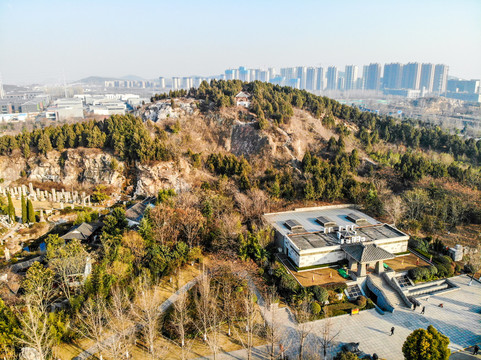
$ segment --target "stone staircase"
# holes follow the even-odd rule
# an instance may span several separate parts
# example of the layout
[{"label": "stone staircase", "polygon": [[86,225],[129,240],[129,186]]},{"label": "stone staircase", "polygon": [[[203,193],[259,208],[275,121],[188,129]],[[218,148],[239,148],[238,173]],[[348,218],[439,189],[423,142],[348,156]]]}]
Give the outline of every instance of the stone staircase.
[{"label": "stone staircase", "polygon": [[385,279],[380,276],[376,274],[370,274],[371,279],[376,286],[383,291],[383,292],[391,304],[394,308],[399,307],[405,307],[404,301],[403,301],[401,297],[391,286]]}]

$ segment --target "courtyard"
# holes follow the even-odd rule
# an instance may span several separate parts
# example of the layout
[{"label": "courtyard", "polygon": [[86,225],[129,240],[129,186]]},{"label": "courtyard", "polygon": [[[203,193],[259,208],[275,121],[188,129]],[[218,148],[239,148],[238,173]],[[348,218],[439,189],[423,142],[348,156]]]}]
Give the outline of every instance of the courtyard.
[{"label": "courtyard", "polygon": [[[481,329],[480,325],[481,317],[481,283],[475,281],[469,286],[470,278],[464,274],[449,279],[460,287],[453,291],[420,297],[421,306],[415,311],[405,308],[398,308],[392,313],[379,314],[375,309],[363,311],[356,315],[344,315],[328,319],[318,320],[310,323],[310,333],[306,340],[306,349],[316,349],[319,340],[318,336],[329,321],[330,331],[334,334],[339,332],[334,345],[330,352],[331,356],[337,353],[343,344],[353,342],[360,342],[359,349],[368,354],[376,353],[381,358],[392,360],[403,359],[402,348],[405,340],[414,330],[432,325],[450,339],[449,347],[452,353],[459,352],[459,356],[455,355],[451,359],[474,359],[462,350],[481,343]],[[278,309],[275,316],[277,323],[282,326],[283,336],[282,342],[286,347],[290,358],[296,356],[298,347],[294,345],[297,340],[295,326],[288,312],[283,309]],[[241,350],[218,356],[218,360],[245,359],[245,351]],[[253,359],[265,359],[268,355],[268,346],[256,347]],[[390,327],[395,327],[394,335],[390,336]],[[426,307],[424,316],[420,313],[423,306]],[[442,303],[443,307],[438,306]]]},{"label": "courtyard", "polygon": [[417,267],[430,266],[430,264],[415,255],[411,253],[410,254],[398,256],[392,259],[386,260],[383,262],[386,264],[392,269],[397,272],[407,271]]}]

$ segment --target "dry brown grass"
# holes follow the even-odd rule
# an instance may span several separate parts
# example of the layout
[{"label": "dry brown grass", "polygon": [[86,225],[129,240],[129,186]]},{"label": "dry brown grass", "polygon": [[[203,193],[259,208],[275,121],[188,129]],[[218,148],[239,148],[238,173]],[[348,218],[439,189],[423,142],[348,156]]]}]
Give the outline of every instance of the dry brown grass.
[{"label": "dry brown grass", "polygon": [[340,276],[336,269],[328,268],[322,268],[314,270],[301,272],[292,272],[296,279],[305,287],[317,285],[324,285],[336,283],[347,282],[348,280]]},{"label": "dry brown grass", "polygon": [[407,255],[399,256],[393,259],[383,261],[389,266],[389,267],[396,271],[406,271],[416,267],[425,266],[431,265],[419,258],[413,254],[409,254]]}]

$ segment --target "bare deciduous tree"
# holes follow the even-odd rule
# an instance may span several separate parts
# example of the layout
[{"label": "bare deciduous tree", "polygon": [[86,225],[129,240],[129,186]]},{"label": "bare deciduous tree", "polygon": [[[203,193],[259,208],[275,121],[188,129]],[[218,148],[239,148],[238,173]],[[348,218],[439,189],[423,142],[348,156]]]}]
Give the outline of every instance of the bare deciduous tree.
[{"label": "bare deciduous tree", "polygon": [[181,293],[178,297],[174,303],[173,324],[176,330],[180,340],[181,350],[181,356],[182,360],[186,360],[186,327],[190,320],[188,312],[188,299],[186,293]]},{"label": "bare deciduous tree", "polygon": [[277,291],[275,287],[270,287],[267,292],[265,299],[266,299],[266,306],[268,307],[269,315],[267,327],[267,337],[269,345],[269,351],[270,359],[272,360],[276,358],[275,349],[278,347],[280,338],[281,338],[280,325],[276,317],[276,313],[275,309],[278,298]]},{"label": "bare deciduous tree", "polygon": [[161,244],[165,244],[169,242],[176,242],[179,234],[179,226],[178,217],[176,211],[169,206],[163,204],[159,204],[153,208],[150,212],[150,219],[152,223],[152,232],[155,240]]},{"label": "bare deciduous tree", "polygon": [[101,342],[105,334],[105,324],[107,311],[105,305],[105,301],[103,297],[98,295],[93,299],[89,299],[84,305],[78,316],[78,322],[77,331],[83,336],[95,340],[99,349],[100,355],[102,352],[102,346]]},{"label": "bare deciduous tree", "polygon": [[335,331],[332,321],[329,317],[327,312],[325,312],[325,319],[322,326],[320,336],[318,339],[320,346],[323,351],[323,359],[327,359],[327,352],[332,346],[335,338],[339,335],[340,331]]},{"label": "bare deciduous tree", "polygon": [[160,306],[162,301],[160,292],[158,287],[150,282],[148,278],[145,276],[139,280],[139,284],[136,288],[136,295],[133,303],[132,304],[132,313],[135,319],[140,326],[144,341],[145,341],[149,350],[149,353],[152,359],[157,359],[164,353],[163,349],[159,349],[156,345],[156,341],[159,336],[159,328],[161,315]]},{"label": "bare deciduous tree", "polygon": [[239,207],[241,213],[248,219],[255,221],[260,221],[261,215],[265,213],[269,206],[269,199],[267,195],[262,190],[258,189],[251,189],[245,194],[238,192],[235,195],[235,199]]},{"label": "bare deciduous tree", "polygon": [[394,225],[396,225],[402,218],[405,211],[405,208],[402,200],[400,196],[397,196],[392,194],[392,195],[387,198],[384,202],[384,208],[391,218]]},{"label": "bare deciduous tree", "polygon": [[205,223],[205,217],[196,209],[188,209],[182,210],[182,214],[180,224],[181,231],[185,238],[190,248],[198,245],[198,237]]},{"label": "bare deciduous tree", "polygon": [[247,359],[250,360],[252,357],[252,349],[254,345],[255,327],[255,320],[257,312],[256,301],[257,303],[257,298],[253,291],[247,286],[244,290],[242,296],[240,300],[241,314],[243,318],[244,328],[244,336],[240,331],[238,334],[238,338],[247,353]]},{"label": "bare deciduous tree", "polygon": [[219,329],[222,317],[220,312],[218,310],[218,287],[212,285],[210,276],[206,274],[203,274],[198,282],[198,291],[195,297],[194,297],[198,320],[195,324],[198,329],[202,334],[204,339],[213,353],[214,360],[216,360],[219,349]]},{"label": "bare deciduous tree", "polygon": [[23,336],[17,338],[18,341],[26,346],[35,349],[39,360],[45,360],[49,358],[51,354],[55,339],[48,323],[48,313],[45,308],[36,305],[29,296],[27,296],[25,306],[22,312],[18,314],[18,317]]},{"label": "bare deciduous tree", "polygon": [[112,290],[111,302],[107,316],[107,321],[108,327],[112,336],[107,340],[103,342],[103,347],[108,354],[110,356],[115,359],[123,359],[127,357],[132,345],[135,333],[135,327],[130,317],[130,302],[126,293],[123,289],[117,287]]},{"label": "bare deciduous tree", "polygon": [[304,300],[299,306],[295,308],[295,313],[297,321],[297,324],[295,329],[297,333],[299,342],[298,347],[299,348],[298,353],[298,359],[301,360],[303,359],[304,348],[306,339],[312,329],[312,323],[309,322],[310,318],[310,310],[311,300]]}]

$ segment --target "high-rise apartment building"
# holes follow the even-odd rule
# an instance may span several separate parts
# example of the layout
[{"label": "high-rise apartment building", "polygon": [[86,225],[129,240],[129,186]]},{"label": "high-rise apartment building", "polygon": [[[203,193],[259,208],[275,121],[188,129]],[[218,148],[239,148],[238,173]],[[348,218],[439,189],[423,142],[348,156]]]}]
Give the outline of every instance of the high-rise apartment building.
[{"label": "high-rise apartment building", "polygon": [[166,85],[165,78],[163,77],[159,77],[159,84],[160,88],[165,89]]},{"label": "high-rise apartment building", "polygon": [[306,71],[306,78],[305,89],[313,91],[313,90],[317,90],[317,69],[313,67],[308,67]]},{"label": "high-rise apartment building", "polygon": [[421,63],[409,63],[403,66],[402,81],[401,87],[404,89],[408,89],[419,90],[420,86],[421,67]]},{"label": "high-rise apartment building", "polygon": [[316,89],[314,90],[320,90],[320,91],[324,90],[325,86],[324,74],[324,70],[322,67],[318,67],[320,68],[317,68],[317,72]]},{"label": "high-rise apartment building", "polygon": [[438,64],[436,65],[435,66],[434,72],[433,87],[433,92],[439,95],[446,92],[446,87],[448,75],[448,66],[443,64]]},{"label": "high-rise apartment building", "polygon": [[382,83],[382,87],[385,89],[401,89],[402,69],[402,65],[399,63],[384,64],[384,71]]},{"label": "high-rise apartment building", "polygon": [[358,74],[358,66],[354,65],[347,65],[345,68],[345,80],[344,89],[347,91],[354,90],[356,89]]},{"label": "high-rise apartment building", "polygon": [[371,63],[370,65],[369,63],[367,70],[367,74],[365,88],[367,90],[374,90],[376,91],[380,89],[381,69],[381,65],[377,63]]},{"label": "high-rise apartment building", "polygon": [[337,90],[338,78],[338,71],[337,67],[333,66],[329,66],[331,67],[328,67],[326,76],[327,82],[326,90]]},{"label": "high-rise apartment building", "polygon": [[420,85],[419,86],[419,87],[422,91],[423,89],[429,93],[433,92],[434,71],[434,65],[430,63],[423,63],[421,67]]},{"label": "high-rise apartment building", "polygon": [[177,90],[181,88],[181,78],[179,77],[173,77],[172,80],[172,88],[173,90]]},{"label": "high-rise apartment building", "polygon": [[296,68],[296,78],[300,79],[300,87],[301,89],[305,89],[306,87],[306,80],[307,68],[304,66],[300,66]]},{"label": "high-rise apartment building", "polygon": [[244,67],[240,66],[238,70],[238,79],[242,81],[246,81],[246,82],[250,81],[250,71]]}]

